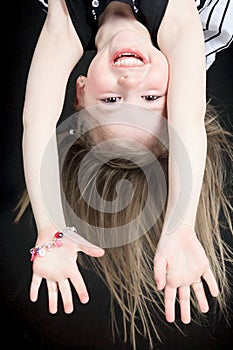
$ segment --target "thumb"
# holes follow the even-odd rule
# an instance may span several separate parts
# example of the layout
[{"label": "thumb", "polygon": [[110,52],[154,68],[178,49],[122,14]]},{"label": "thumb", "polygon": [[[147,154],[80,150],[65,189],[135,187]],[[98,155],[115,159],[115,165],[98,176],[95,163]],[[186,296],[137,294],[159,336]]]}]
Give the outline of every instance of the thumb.
[{"label": "thumb", "polygon": [[81,251],[86,254],[93,257],[99,257],[103,256],[105,252],[104,249],[101,248],[88,241],[79,235],[78,242],[78,251]]},{"label": "thumb", "polygon": [[79,251],[81,251],[90,256],[95,257],[99,257],[103,256],[105,252],[104,249],[103,249],[99,247],[89,243],[88,247],[87,245],[79,246]]},{"label": "thumb", "polygon": [[74,227],[67,227],[67,228],[63,230],[63,231],[66,236],[66,237],[70,239],[76,243],[78,248],[77,251],[81,251],[90,256],[96,257],[100,257],[104,255],[105,251],[101,248],[93,244],[81,236]]}]

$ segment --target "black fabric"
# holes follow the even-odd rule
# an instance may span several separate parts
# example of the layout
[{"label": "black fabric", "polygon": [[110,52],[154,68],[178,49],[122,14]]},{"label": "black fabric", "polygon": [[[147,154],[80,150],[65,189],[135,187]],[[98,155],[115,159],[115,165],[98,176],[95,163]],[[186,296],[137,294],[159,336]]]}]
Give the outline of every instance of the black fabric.
[{"label": "black fabric", "polygon": [[204,5],[206,0],[200,0],[199,3],[199,4],[197,7],[199,11],[202,7],[203,8]]},{"label": "black fabric", "polygon": [[[95,44],[94,40],[98,29],[98,18],[103,12],[106,8],[114,0],[102,0],[98,1],[99,5],[95,7],[92,5],[94,1],[80,0],[66,0],[66,4],[75,29],[80,39],[85,50],[95,50]],[[168,0],[159,0],[155,1],[151,0],[136,1],[124,0],[118,0],[118,2],[125,3],[131,6],[135,15],[136,19],[146,26],[151,36],[153,44],[158,48],[157,41],[157,32],[164,14],[167,6]]]}]

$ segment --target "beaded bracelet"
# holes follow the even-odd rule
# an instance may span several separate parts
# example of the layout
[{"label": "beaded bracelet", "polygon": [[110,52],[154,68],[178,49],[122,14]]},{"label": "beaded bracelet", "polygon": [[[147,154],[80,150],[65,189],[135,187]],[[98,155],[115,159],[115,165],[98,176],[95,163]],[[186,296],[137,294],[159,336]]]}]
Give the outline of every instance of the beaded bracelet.
[{"label": "beaded bracelet", "polygon": [[42,257],[46,255],[46,250],[51,251],[53,247],[54,246],[59,247],[63,246],[62,245],[61,239],[63,238],[63,233],[58,231],[58,232],[55,233],[54,236],[53,240],[45,243],[41,245],[36,246],[30,249],[31,257],[31,259],[29,260],[33,261],[37,255],[41,256]]}]

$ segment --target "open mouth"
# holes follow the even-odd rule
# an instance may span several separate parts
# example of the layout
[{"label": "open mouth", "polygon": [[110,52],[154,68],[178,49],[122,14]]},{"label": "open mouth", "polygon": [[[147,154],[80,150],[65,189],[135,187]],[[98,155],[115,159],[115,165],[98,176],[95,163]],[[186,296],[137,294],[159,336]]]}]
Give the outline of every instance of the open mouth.
[{"label": "open mouth", "polygon": [[138,67],[144,65],[146,62],[145,58],[139,53],[134,51],[124,50],[124,52],[122,51],[115,54],[112,61],[114,66],[121,67],[126,67],[124,66],[131,67]]}]

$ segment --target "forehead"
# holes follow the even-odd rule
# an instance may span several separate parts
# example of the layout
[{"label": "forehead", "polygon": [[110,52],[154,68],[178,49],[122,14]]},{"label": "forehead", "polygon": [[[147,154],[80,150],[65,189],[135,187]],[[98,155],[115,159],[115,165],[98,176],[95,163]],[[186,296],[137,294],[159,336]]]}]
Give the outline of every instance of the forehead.
[{"label": "forehead", "polygon": [[[83,111],[84,119],[88,125],[89,130],[98,127],[102,128],[116,137],[127,138],[135,140],[146,140],[152,137],[158,137],[158,134],[167,129],[167,119],[160,114],[152,110],[140,107],[141,106],[124,103],[111,107],[103,105],[95,105]],[[88,114],[88,118],[85,118],[85,114]]]}]

